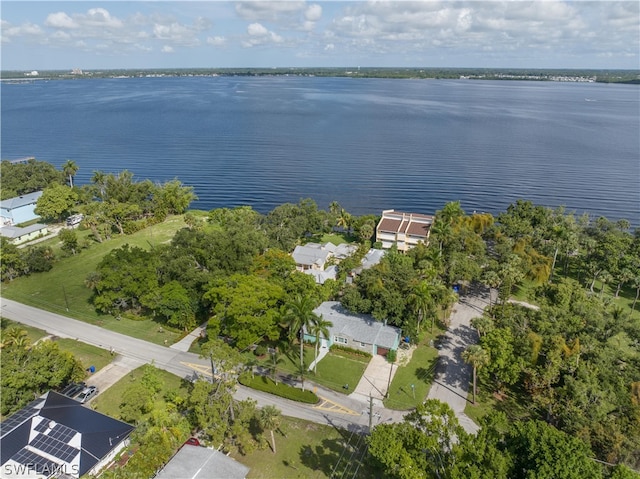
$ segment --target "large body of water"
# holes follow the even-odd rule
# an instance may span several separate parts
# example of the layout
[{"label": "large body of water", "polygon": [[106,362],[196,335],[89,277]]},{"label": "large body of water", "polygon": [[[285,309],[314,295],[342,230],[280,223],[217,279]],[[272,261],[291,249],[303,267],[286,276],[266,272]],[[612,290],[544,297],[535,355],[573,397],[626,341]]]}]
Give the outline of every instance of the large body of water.
[{"label": "large body of water", "polygon": [[192,207],[203,209],[247,204],[264,213],[283,203],[311,197],[324,209],[334,199],[353,214],[380,213],[384,208],[433,213],[449,201],[460,200],[465,210],[498,213],[520,197],[550,207],[565,205],[568,209],[614,219],[625,218],[640,226],[640,90],[637,86],[581,83],[273,77],[179,77],[169,78],[103,79],[2,84],[1,92],[1,159],[32,156],[60,167],[68,158],[79,164],[76,183],[88,183],[94,169],[114,173],[128,168],[137,178],[164,181],[178,177],[183,183],[194,187],[199,199]]}]

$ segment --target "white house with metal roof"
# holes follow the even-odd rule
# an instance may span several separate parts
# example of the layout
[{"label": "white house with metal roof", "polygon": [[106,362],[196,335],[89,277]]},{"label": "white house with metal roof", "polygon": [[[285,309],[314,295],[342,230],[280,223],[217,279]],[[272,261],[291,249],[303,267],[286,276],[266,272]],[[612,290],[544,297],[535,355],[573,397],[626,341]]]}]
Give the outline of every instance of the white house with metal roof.
[{"label": "white house with metal roof", "polygon": [[[367,352],[373,355],[385,355],[391,350],[398,350],[401,338],[401,330],[396,327],[387,325],[383,322],[374,320],[370,315],[357,315],[349,312],[337,301],[326,301],[313,311],[318,315],[334,324],[329,329],[329,338],[322,341],[322,347],[330,347],[335,344]],[[315,337],[305,330],[305,340],[315,342]]]},{"label": "white house with metal roof", "polygon": [[42,236],[46,236],[48,233],[48,229],[47,225],[36,223],[23,228],[15,226],[0,226],[0,236],[6,237],[10,242],[17,245],[23,243],[36,239]]},{"label": "white house with metal roof", "polygon": [[15,225],[31,221],[38,218],[34,211],[38,200],[42,195],[42,191],[35,192],[15,197],[0,201],[0,225]]}]

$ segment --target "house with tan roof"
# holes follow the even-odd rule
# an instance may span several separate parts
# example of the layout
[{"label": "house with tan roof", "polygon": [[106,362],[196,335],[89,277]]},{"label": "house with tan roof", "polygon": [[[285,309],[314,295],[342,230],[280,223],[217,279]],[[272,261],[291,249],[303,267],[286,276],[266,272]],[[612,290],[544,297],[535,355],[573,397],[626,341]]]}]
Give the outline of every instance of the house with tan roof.
[{"label": "house with tan roof", "polygon": [[435,216],[413,213],[403,212],[392,210],[383,210],[381,219],[376,228],[376,241],[381,243],[383,249],[391,249],[395,244],[399,251],[405,252],[414,247],[420,243],[428,244],[431,226]]}]

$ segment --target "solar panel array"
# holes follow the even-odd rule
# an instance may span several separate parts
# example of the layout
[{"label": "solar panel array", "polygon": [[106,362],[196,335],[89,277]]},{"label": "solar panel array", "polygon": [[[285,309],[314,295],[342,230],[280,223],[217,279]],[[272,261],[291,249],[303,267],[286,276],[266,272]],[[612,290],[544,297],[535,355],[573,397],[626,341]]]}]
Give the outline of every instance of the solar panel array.
[{"label": "solar panel array", "polygon": [[76,431],[62,424],[56,424],[53,428],[49,433],[48,436],[59,440],[65,443],[67,443],[76,435]]},{"label": "solar panel array", "polygon": [[80,451],[77,449],[55,438],[47,436],[43,434],[39,434],[28,444],[63,461],[69,463],[73,461],[73,460]]},{"label": "solar panel array", "polygon": [[50,421],[45,418],[43,418],[40,422],[34,429],[37,432],[44,433],[49,427]]},{"label": "solar panel array", "polygon": [[27,449],[23,448],[15,454],[11,459],[19,463],[37,471],[39,474],[43,474],[47,477],[49,477],[53,471],[59,470],[60,465]]},{"label": "solar panel array", "polygon": [[0,424],[1,436],[5,436],[11,432],[27,420],[37,414],[38,410],[34,407],[26,406],[26,407],[18,411],[11,416]]}]

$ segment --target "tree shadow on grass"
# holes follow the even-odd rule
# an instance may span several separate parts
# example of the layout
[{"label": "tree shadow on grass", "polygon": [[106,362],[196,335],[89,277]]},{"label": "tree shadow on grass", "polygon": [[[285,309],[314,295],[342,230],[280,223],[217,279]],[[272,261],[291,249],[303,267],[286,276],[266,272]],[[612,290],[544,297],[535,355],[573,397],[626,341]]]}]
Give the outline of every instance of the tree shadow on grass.
[{"label": "tree shadow on grass", "polygon": [[347,442],[344,438],[324,439],[321,444],[314,447],[306,445],[301,446],[299,454],[300,462],[306,467],[315,471],[320,471],[328,477],[371,477],[370,468],[366,462],[367,454],[366,444],[364,436],[357,434],[353,434]]}]

